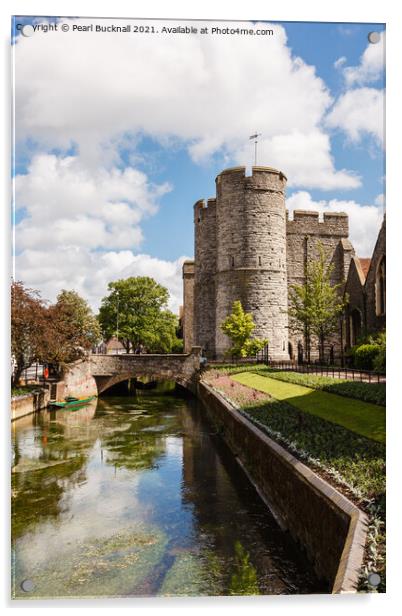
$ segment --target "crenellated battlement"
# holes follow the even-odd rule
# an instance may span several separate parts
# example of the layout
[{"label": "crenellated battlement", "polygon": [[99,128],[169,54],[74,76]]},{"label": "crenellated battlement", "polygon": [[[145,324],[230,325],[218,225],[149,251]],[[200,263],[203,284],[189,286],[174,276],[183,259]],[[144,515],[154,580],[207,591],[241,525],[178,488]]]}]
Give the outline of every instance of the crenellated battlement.
[{"label": "crenellated battlement", "polygon": [[194,205],[194,222],[199,223],[206,220],[210,218],[215,218],[216,198],[209,198],[208,200],[202,199],[198,200]]},{"label": "crenellated battlement", "polygon": [[271,167],[256,166],[252,167],[252,171],[251,175],[246,176],[246,167],[235,167],[223,170],[216,178],[217,193],[218,197],[224,192],[235,191],[249,191],[251,190],[284,193],[287,180],[286,176],[281,171]]},{"label": "crenellated battlement", "polygon": [[348,237],[349,233],[349,219],[347,214],[343,212],[324,212],[322,220],[318,211],[298,210],[294,210],[292,220],[287,209],[286,213],[287,227],[287,235],[312,235],[325,236]]}]

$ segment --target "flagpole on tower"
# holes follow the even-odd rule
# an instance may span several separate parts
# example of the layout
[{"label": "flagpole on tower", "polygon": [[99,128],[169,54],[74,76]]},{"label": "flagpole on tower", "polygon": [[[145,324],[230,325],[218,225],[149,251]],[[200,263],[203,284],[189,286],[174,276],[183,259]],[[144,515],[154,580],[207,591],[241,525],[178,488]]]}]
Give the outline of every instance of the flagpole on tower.
[{"label": "flagpole on tower", "polygon": [[250,141],[252,139],[254,139],[255,153],[255,166],[257,166],[257,151],[258,137],[261,136],[261,133],[255,133],[249,137]]}]

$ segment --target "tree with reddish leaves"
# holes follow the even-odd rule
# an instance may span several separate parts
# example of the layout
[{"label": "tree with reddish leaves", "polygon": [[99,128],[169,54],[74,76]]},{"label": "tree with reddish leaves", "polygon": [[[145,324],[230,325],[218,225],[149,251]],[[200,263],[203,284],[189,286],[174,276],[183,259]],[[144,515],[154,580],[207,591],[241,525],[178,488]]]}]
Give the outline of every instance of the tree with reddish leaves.
[{"label": "tree with reddish leaves", "polygon": [[25,288],[22,282],[13,282],[11,290],[11,343],[14,368],[12,381],[13,386],[17,384],[25,367],[29,366],[35,361],[57,365],[60,369],[66,364],[76,360],[85,355],[100,339],[100,330],[98,322],[87,302],[74,291],[62,290],[58,296],[55,304],[49,305],[41,299],[38,291]]},{"label": "tree with reddish leaves", "polygon": [[45,302],[40,297],[38,291],[24,287],[23,283],[19,281],[13,281],[11,287],[11,351],[14,364],[14,368],[12,380],[14,385],[17,384],[25,367],[42,358],[43,344],[43,336],[46,328],[47,316],[46,314],[47,310]]}]

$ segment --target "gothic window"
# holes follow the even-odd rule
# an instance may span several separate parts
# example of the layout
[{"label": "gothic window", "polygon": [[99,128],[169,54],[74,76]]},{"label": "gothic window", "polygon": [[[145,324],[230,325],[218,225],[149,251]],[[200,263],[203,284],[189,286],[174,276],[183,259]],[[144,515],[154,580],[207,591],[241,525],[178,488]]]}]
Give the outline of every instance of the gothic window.
[{"label": "gothic window", "polygon": [[375,295],[376,311],[376,315],[379,316],[385,315],[386,309],[386,269],[385,256],[383,256],[377,268],[375,287]]}]

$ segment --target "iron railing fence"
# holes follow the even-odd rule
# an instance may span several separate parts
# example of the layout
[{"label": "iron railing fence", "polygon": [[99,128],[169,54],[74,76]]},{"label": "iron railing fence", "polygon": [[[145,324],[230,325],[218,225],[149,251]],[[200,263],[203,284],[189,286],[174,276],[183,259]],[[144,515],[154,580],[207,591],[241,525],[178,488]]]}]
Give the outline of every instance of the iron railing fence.
[{"label": "iron railing fence", "polygon": [[274,361],[270,360],[267,365],[278,370],[287,371],[291,371],[308,374],[314,374],[320,376],[326,376],[334,378],[373,383],[386,383],[386,374],[373,371],[350,368],[327,364],[313,363],[301,363],[281,361]]}]

